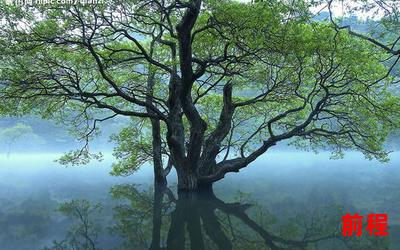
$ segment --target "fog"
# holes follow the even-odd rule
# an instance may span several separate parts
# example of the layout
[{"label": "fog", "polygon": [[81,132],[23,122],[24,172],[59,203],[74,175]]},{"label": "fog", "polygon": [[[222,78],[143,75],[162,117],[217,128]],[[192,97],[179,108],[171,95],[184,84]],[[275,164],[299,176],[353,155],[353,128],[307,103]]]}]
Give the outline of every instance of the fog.
[{"label": "fog", "polygon": [[[381,163],[375,160],[366,160],[362,154],[355,152],[347,152],[344,158],[339,160],[331,160],[329,151],[317,154],[290,149],[282,145],[272,149],[239,173],[230,173],[221,181],[214,185],[216,195],[225,201],[247,201],[261,207],[265,213],[275,216],[281,225],[286,225],[300,214],[304,214],[308,218],[318,210],[326,210],[339,206],[342,212],[358,213],[364,215],[371,213],[385,213],[389,215],[390,235],[387,239],[390,243],[391,249],[399,249],[400,217],[399,211],[400,205],[400,151],[390,154],[391,162]],[[73,222],[70,218],[60,215],[56,208],[64,202],[79,199],[102,204],[104,209],[99,219],[104,230],[98,234],[97,242],[104,249],[112,248],[121,243],[121,236],[110,235],[107,227],[115,223],[114,212],[119,203],[111,197],[110,190],[121,185],[133,185],[143,192],[149,189],[153,183],[152,166],[146,165],[129,177],[118,177],[110,176],[111,166],[115,160],[111,154],[112,147],[104,138],[97,142],[97,149],[104,151],[104,159],[100,162],[94,161],[84,166],[67,167],[59,165],[56,161],[64,152],[77,146],[72,138],[65,134],[60,135],[66,140],[60,142],[54,141],[39,129],[33,129],[33,133],[43,138],[46,142],[42,148],[27,143],[27,138],[18,141],[9,155],[1,149],[0,156],[0,231],[0,243],[4,249],[41,249],[52,244],[52,240],[60,240],[64,238]],[[176,191],[176,175],[173,171],[168,178],[169,186]],[[52,132],[47,130],[48,134],[56,134],[64,128],[54,125]],[[271,228],[279,232],[275,224]],[[14,124],[21,121],[13,121]]]}]

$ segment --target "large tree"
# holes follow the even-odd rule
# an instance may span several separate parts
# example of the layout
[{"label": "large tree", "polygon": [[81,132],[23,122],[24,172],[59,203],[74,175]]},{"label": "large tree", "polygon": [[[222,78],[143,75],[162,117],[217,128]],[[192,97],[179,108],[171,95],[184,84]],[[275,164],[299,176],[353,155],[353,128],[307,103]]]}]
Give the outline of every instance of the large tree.
[{"label": "large tree", "polygon": [[[382,144],[390,132],[400,127],[399,100],[394,90],[396,79],[390,75],[393,67],[383,64],[387,51],[383,48],[351,34],[348,29],[338,29],[334,24],[314,21],[308,1],[259,1],[252,3],[229,1],[130,0],[126,1],[110,1],[103,5],[66,6],[56,5],[20,7],[2,5],[0,80],[1,112],[22,114],[31,112],[41,114],[46,118],[55,118],[71,122],[86,141],[96,130],[96,123],[119,116],[132,117],[132,125],[114,137],[120,143],[115,152],[120,159],[113,171],[117,174],[128,174],[146,161],[153,160],[156,182],[163,182],[171,167],[176,168],[179,189],[192,190],[210,186],[230,172],[236,172],[246,167],[278,142],[287,141],[301,148],[327,149],[340,157],[344,150],[356,149],[371,158],[386,160],[388,155]],[[89,157],[86,143],[84,148],[63,158],[63,162],[75,162],[83,156]]]}]

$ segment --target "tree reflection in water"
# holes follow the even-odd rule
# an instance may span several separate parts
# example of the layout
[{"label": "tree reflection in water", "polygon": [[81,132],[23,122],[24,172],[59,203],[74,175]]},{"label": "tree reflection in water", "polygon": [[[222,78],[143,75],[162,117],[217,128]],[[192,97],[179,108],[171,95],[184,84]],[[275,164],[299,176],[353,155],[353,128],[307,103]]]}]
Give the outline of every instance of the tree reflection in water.
[{"label": "tree reflection in water", "polygon": [[98,233],[101,229],[95,217],[95,216],[99,214],[103,207],[99,204],[92,204],[86,200],[73,200],[71,201],[62,203],[59,207],[58,211],[67,216],[76,219],[77,223],[70,227],[68,231],[65,239],[60,241],[54,240],[52,247],[46,247],[42,250],[62,250],[66,249],[83,250],[93,250],[98,249],[96,245],[96,241]]},{"label": "tree reflection in water", "polygon": [[[343,212],[339,207],[331,206],[314,209],[312,213],[307,213],[288,219],[282,218],[278,219],[260,206],[246,202],[237,202],[227,203],[218,198],[212,191],[197,193],[181,193],[176,197],[173,191],[165,187],[156,187],[151,190],[141,191],[134,185],[116,185],[111,190],[112,197],[120,203],[113,208],[114,212],[112,226],[109,227],[111,234],[119,236],[124,241],[112,249],[149,249],[153,250],[170,249],[174,250],[185,249],[249,249],[363,249],[389,249],[389,242],[384,238],[369,237],[353,238],[344,238],[340,236],[340,219]],[[101,249],[101,246],[87,245],[87,241],[83,241],[81,246],[77,247],[75,240],[75,247],[71,248],[65,245],[61,248],[54,247],[49,249]],[[95,225],[83,219],[87,225]],[[89,227],[88,231],[93,233],[93,229]],[[82,225],[75,227],[82,229]],[[82,238],[86,239],[83,234]]]}]

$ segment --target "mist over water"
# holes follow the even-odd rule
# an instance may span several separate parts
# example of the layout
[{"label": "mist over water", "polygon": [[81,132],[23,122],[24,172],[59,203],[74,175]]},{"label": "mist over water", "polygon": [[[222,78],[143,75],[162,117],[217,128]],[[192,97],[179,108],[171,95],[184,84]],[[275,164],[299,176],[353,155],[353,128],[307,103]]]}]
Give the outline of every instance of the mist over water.
[{"label": "mist over water", "polygon": [[[255,204],[272,215],[279,221],[278,225],[285,225],[299,214],[311,215],[317,211],[325,211],[339,205],[343,212],[358,213],[365,216],[370,213],[385,213],[389,214],[390,236],[385,239],[390,242],[390,249],[399,249],[400,221],[400,167],[400,153],[392,153],[390,163],[382,163],[366,160],[360,153],[348,152],[343,160],[330,160],[328,153],[315,154],[306,152],[292,152],[273,150],[260,158],[253,164],[237,173],[228,174],[226,178],[214,185],[214,190],[217,197],[225,202],[244,201]],[[107,227],[115,223],[114,208],[122,202],[111,197],[110,190],[119,186],[134,185],[140,192],[148,190],[153,183],[152,169],[150,165],[145,166],[132,176],[126,177],[115,177],[108,175],[114,158],[109,154],[105,154],[104,161],[92,163],[86,166],[70,167],[66,168],[53,161],[61,155],[57,154],[13,154],[8,157],[0,155],[0,241],[1,249],[42,249],[46,246],[51,246],[53,240],[62,240],[74,223],[72,219],[56,211],[61,203],[75,199],[86,200],[92,203],[101,203],[104,209],[97,219],[104,229],[97,236],[97,242],[102,249],[130,249],[120,246],[123,236],[110,234]],[[169,177],[169,186],[175,191],[176,177],[174,171]],[[264,225],[273,232],[281,232],[274,223]],[[321,243],[317,249],[327,249]]]}]

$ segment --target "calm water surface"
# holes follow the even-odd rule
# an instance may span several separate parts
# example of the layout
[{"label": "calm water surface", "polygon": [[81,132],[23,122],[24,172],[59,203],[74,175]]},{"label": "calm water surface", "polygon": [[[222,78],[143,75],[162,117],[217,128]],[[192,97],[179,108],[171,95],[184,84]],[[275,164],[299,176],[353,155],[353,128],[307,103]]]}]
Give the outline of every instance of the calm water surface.
[{"label": "calm water surface", "polygon": [[[110,157],[103,162],[81,167],[63,168],[53,162],[57,155],[13,155],[9,158],[0,155],[0,250],[70,249],[282,249],[400,249],[400,153],[393,154],[391,163],[385,164],[366,160],[358,153],[348,153],[343,160],[329,160],[329,154],[323,153],[316,155],[310,153],[276,152],[271,153],[237,174],[229,174],[225,179],[214,186],[214,192],[195,195],[189,194],[177,195],[175,175],[170,175],[168,188],[152,188],[152,172],[149,165],[130,177],[112,177],[108,175],[112,161]],[[390,237],[371,237],[365,229],[362,237],[342,238],[339,230],[342,216],[348,212],[365,215],[372,213],[388,213]]]}]

